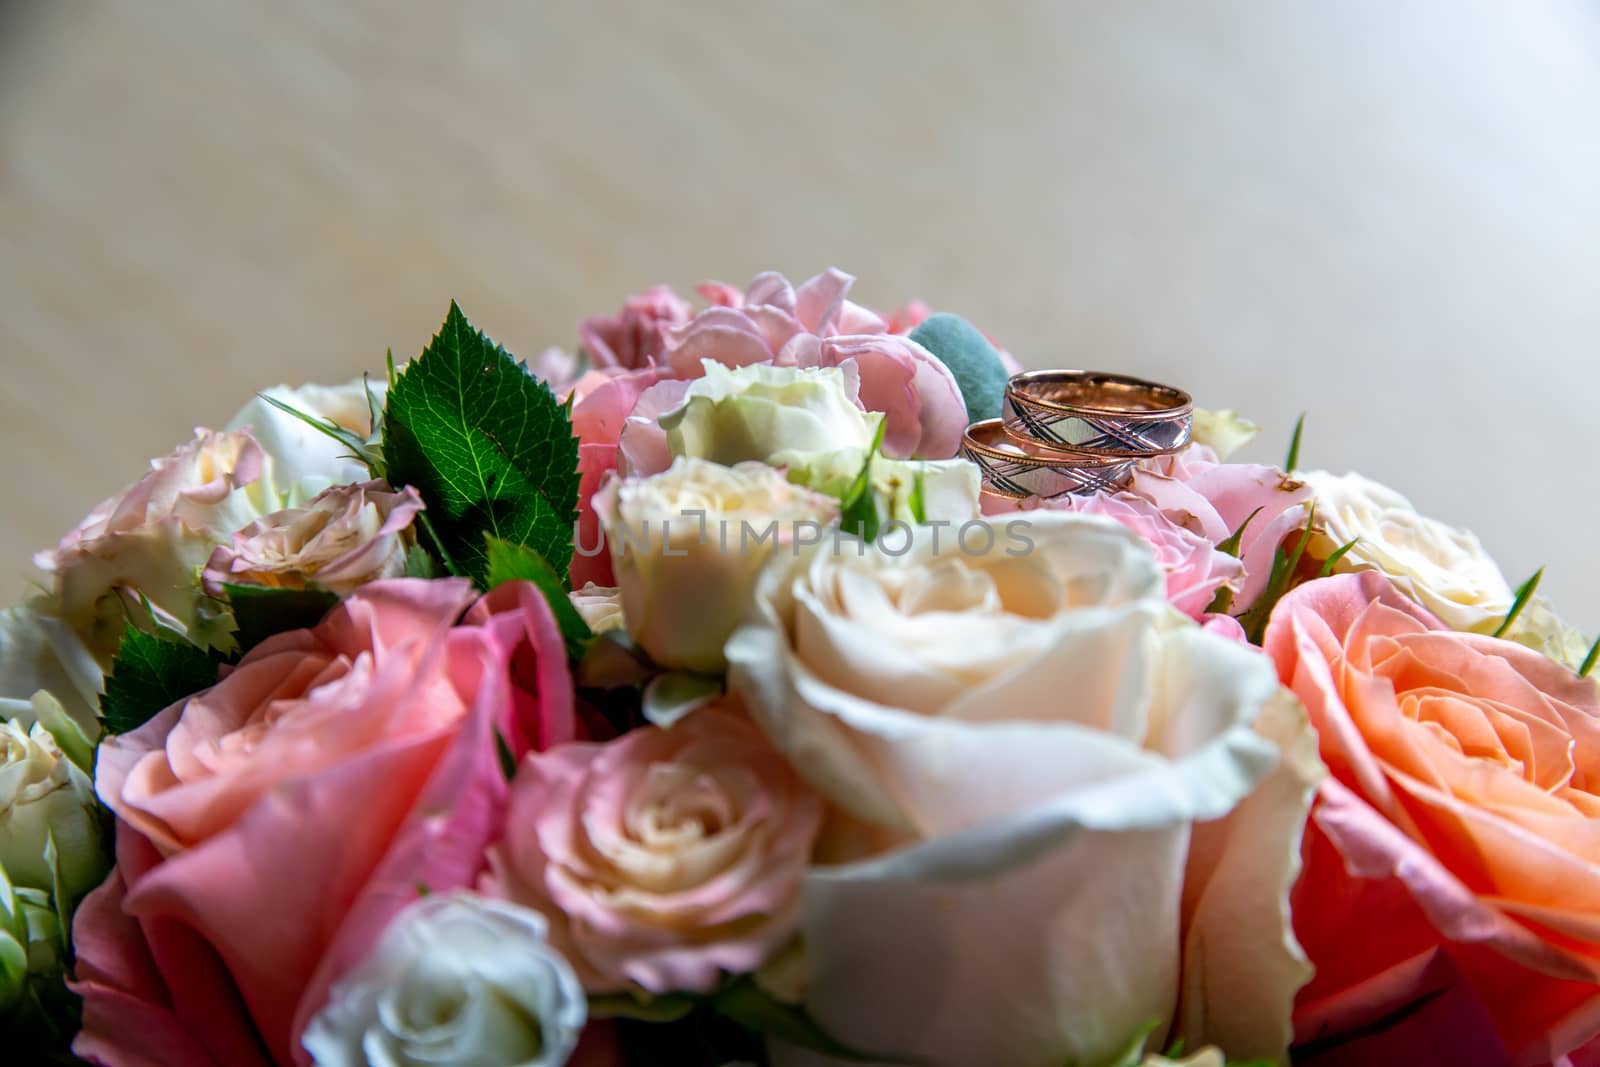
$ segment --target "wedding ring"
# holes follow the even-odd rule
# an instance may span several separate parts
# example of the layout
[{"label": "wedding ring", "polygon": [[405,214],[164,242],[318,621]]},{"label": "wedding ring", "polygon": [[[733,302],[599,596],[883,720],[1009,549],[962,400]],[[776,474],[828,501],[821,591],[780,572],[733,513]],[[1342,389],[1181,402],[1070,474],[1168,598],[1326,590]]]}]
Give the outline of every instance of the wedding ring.
[{"label": "wedding ring", "polygon": [[1031,438],[1051,449],[1109,459],[1138,459],[1177,452],[1188,444],[1192,430],[1193,411],[1191,397],[1182,390],[1126,376],[1088,371],[1051,370],[1022,373],[1012,378],[1005,392],[1002,421],[1012,437]]},{"label": "wedding ring", "polygon": [[998,495],[1020,498],[1032,496],[1047,498],[1069,494],[1086,495],[1120,489],[1130,480],[1138,462],[1083,455],[1073,455],[1007,433],[1001,419],[989,419],[972,424],[965,432],[961,453],[979,467],[985,487]]}]

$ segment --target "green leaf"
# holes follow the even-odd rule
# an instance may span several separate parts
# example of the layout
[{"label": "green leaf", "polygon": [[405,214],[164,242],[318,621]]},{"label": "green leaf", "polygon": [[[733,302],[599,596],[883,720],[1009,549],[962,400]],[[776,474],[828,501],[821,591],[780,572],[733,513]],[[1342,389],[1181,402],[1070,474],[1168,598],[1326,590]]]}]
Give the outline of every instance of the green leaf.
[{"label": "green leaf", "polygon": [[192,645],[181,645],[141,631],[129,625],[106,682],[101,702],[102,716],[108,733],[123,733],[136,729],[165,708],[217,683],[220,658]]},{"label": "green leaf", "polygon": [[410,578],[432,579],[439,576],[438,564],[432,555],[419,543],[411,546],[406,555],[404,576]]},{"label": "green leaf", "polygon": [[1259,507],[1248,515],[1231,535],[1217,546],[1220,551],[1235,558],[1239,558],[1241,547],[1242,537],[1249,525],[1265,507]]},{"label": "green leaf", "polygon": [[871,446],[868,450],[860,470],[841,499],[840,526],[843,531],[859,537],[868,544],[875,541],[879,531],[881,519],[877,498],[871,487],[871,469],[881,447],[887,420],[880,420]]},{"label": "green leaf", "polygon": [[779,1002],[746,975],[733,980],[712,996],[711,1004],[716,1012],[753,1032],[776,1038],[783,1042],[840,1059],[857,1062],[898,1062],[904,1058],[871,1055],[849,1048],[827,1033],[802,1007]]},{"label": "green leaf", "polygon": [[1293,550],[1287,554],[1281,545],[1275,549],[1273,563],[1266,588],[1240,620],[1250,643],[1260,646],[1271,614],[1277,603],[1290,588],[1315,528],[1316,506],[1315,501],[1308,507],[1306,525]]},{"label": "green leaf", "polygon": [[572,657],[578,660],[594,635],[567,595],[566,582],[539,553],[529,546],[513,544],[486,534],[487,588],[491,589],[505,582],[522,580],[531,582],[539,589],[549,604]]},{"label": "green leaf", "polygon": [[1284,468],[1286,473],[1291,473],[1298,468],[1301,440],[1306,416],[1303,412],[1297,420],[1292,436]]},{"label": "green leaf", "polygon": [[1588,677],[1600,659],[1600,635],[1597,635],[1596,640],[1589,650],[1578,671],[1578,677],[1583,678]]},{"label": "green leaf", "polygon": [[[350,457],[366,465],[374,477],[381,478],[385,476],[383,456],[374,444],[366,438],[343,427],[331,420],[321,419],[298,409],[263,392],[258,394],[262,400],[344,445],[350,452]],[[372,401],[369,393],[369,406]]]},{"label": "green leaf", "polygon": [[624,1018],[656,1023],[670,1023],[686,1018],[700,1005],[696,998],[682,994],[655,996],[642,993],[592,995],[588,998],[589,1016],[595,1019]]},{"label": "green leaf", "polygon": [[577,446],[570,423],[549,388],[469,322],[453,301],[444,325],[423,353],[400,373],[388,395],[383,435],[392,484],[416,486],[424,497],[441,554],[482,584],[488,571],[484,534],[535,549],[558,574],[566,572],[571,560],[578,485]]},{"label": "green leaf", "polygon": [[271,636],[293,630],[309,628],[319,623],[338,602],[338,596],[330,591],[318,588],[279,588],[227,583],[224,588],[238,626],[236,634],[241,650],[247,651]]},{"label": "green leaf", "polygon": [[497,755],[503,775],[508,782],[516,778],[517,768],[517,761],[510,746],[498,729],[494,733],[495,738]]},{"label": "green leaf", "polygon": [[1004,394],[1009,377],[997,351],[984,335],[963,318],[955,314],[942,313],[929,316],[909,334],[909,339],[927,349],[949,369],[959,388],[966,406],[969,422],[1000,417]]},{"label": "green leaf", "polygon": [[926,481],[924,468],[919,467],[914,477],[912,490],[907,503],[913,522],[919,525],[926,525]]},{"label": "green leaf", "polygon": [[1503,637],[1510,629],[1537,589],[1542,579],[1545,568],[1541,567],[1517,589],[1513,602],[1506,616],[1491,636],[1498,638]]},{"label": "green leaf", "polygon": [[1360,538],[1354,538],[1337,548],[1324,562],[1319,570],[1317,577],[1322,578],[1329,576],[1338,562],[1358,544]]}]

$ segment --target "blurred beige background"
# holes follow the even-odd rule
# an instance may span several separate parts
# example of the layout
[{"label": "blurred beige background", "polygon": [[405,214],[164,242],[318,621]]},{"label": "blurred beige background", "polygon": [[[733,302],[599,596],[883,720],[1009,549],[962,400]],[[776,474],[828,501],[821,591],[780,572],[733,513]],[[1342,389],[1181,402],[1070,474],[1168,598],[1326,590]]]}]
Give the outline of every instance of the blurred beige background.
[{"label": "blurred beige background", "polygon": [[1202,0],[1118,3],[469,3],[0,0],[0,555],[8,572],[199,424],[220,424],[251,390],[281,380],[340,380],[422,347],[452,298],[518,355],[574,340],[574,322],[655,281],[738,281],[769,265],[799,278],[832,263],[858,274],[863,299],[886,306],[915,295],[970,316],[1033,366],[1089,365],[1186,384],[1205,405],[1239,407],[1267,428],[1255,456],[1279,459],[1296,412],[1310,410],[1304,455],[1310,465],[1360,469],[1405,491],[1426,511],[1478,530],[1515,581],[1547,562],[1547,590],[1576,622],[1600,627],[1600,434],[1595,430],[1600,322],[1600,8],[1572,0]]}]

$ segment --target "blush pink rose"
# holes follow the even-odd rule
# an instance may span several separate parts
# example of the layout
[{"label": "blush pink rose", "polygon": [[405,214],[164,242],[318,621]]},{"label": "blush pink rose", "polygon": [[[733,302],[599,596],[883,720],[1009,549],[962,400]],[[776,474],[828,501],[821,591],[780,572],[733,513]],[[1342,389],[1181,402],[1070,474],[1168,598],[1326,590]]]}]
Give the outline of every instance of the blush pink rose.
[{"label": "blush pink rose", "polygon": [[497,758],[497,735],[516,755],[573,739],[576,731],[565,648],[543,595],[526,582],[502,585],[457,621],[474,596],[466,580],[397,580],[373,582],[335,608],[317,628],[278,635],[249,652],[216,686],[166,709],[140,728],[102,743],[97,770],[97,792],[118,817],[117,869],[79,910],[74,929],[85,1024],[74,1049],[87,1059],[114,1067],[159,1062],[167,1066],[305,1063],[298,1037],[335,979],[364,957],[388,921],[425,886],[436,892],[471,885],[480,872],[485,846],[500,833],[508,787]]},{"label": "blush pink rose", "polygon": [[[1128,494],[1098,494],[1090,496],[1068,496],[1045,500],[1035,497],[1018,501],[986,492],[980,501],[985,514],[995,515],[1041,509],[1107,517],[1132,530],[1150,546],[1166,577],[1167,600],[1195,620],[1208,619],[1206,610],[1222,585],[1236,586],[1243,573],[1243,564],[1200,535],[1175,523],[1167,514],[1147,500]],[[1232,637],[1231,629],[1219,623],[1220,632]]]},{"label": "blush pink rose", "polygon": [[1208,447],[1193,445],[1176,455],[1146,464],[1136,471],[1127,491],[1156,505],[1177,524],[1218,546],[1250,519],[1240,542],[1239,558],[1244,564],[1244,577],[1231,607],[1236,612],[1248,609],[1264,591],[1270,575],[1275,550],[1291,535],[1305,528],[1312,493],[1310,487],[1275,468],[1261,465],[1222,463]]},{"label": "blush pink rose", "polygon": [[671,326],[687,322],[693,314],[693,307],[667,285],[658,285],[629,297],[617,315],[586,318],[579,326],[580,339],[592,365],[600,369],[635,370],[652,366],[667,347],[667,331]]},{"label": "blush pink rose", "polygon": [[720,703],[702,708],[668,729],[645,726],[604,744],[569,744],[525,759],[513,784],[506,839],[492,849],[481,891],[539,909],[551,920],[551,942],[567,957],[590,993],[639,989],[652,993],[711,990],[724,974],[753,972],[791,939],[797,927],[799,892],[822,815],[822,804],[741,712]]},{"label": "blush pink rose", "polygon": [[1446,955],[1465,989],[1454,997],[1486,1014],[1513,1064],[1523,1067],[1554,1062],[1600,1033],[1600,727],[1600,688],[1518,643],[1449,630],[1375,571],[1316,580],[1291,591],[1275,608],[1264,647],[1309,712],[1329,771],[1307,829],[1306,866],[1293,899],[1296,932],[1318,971],[1297,1001],[1295,1030],[1303,1043],[1368,1032],[1384,1018],[1423,1007],[1433,988],[1426,979],[1435,956]]}]

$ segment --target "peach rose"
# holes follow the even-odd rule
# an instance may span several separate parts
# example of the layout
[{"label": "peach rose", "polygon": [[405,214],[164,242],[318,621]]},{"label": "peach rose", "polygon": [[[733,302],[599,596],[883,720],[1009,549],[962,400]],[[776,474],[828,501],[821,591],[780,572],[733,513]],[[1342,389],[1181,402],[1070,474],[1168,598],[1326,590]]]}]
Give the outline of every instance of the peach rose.
[{"label": "peach rose", "polygon": [[298,588],[312,583],[345,596],[368,582],[405,575],[407,549],[415,542],[411,524],[424,503],[412,486],[395,493],[381,480],[334,487],[317,495],[303,507],[274,511],[233,534],[230,544],[220,545],[210,557],[203,575],[207,592],[220,597],[225,583]]},{"label": "peach rose", "polygon": [[508,787],[496,753],[498,735],[515,755],[574,737],[572,691],[562,641],[544,597],[528,583],[503,584],[455,624],[473,596],[466,580],[374,582],[343,602],[316,628],[278,635],[254,649],[216,685],[161,712],[142,727],[101,744],[96,785],[101,799],[119,816],[117,870],[80,908],[74,930],[85,1022],[75,1050],[104,1065],[304,1063],[298,1037],[336,979],[366,956],[387,922],[425,887],[439,892],[470,885],[479,873],[484,847],[498,831]]},{"label": "peach rose", "polygon": [[[1488,1016],[1513,1064],[1547,1064],[1581,1045],[1600,1029],[1600,688],[1514,642],[1451,631],[1375,571],[1316,580],[1291,592],[1275,609],[1265,646],[1313,719],[1331,776],[1323,785],[1307,833],[1307,867],[1295,900],[1296,930],[1318,971],[1297,1002],[1296,1035],[1325,1047],[1340,1035],[1364,1033],[1383,1017],[1416,1010],[1457,985],[1468,1008]],[[1337,1063],[1390,1062],[1370,1047]],[[1460,977],[1441,983],[1441,967]],[[1461,1029],[1446,1016],[1442,1029]]]},{"label": "peach rose", "polygon": [[820,821],[823,806],[738,708],[723,704],[704,707],[668,729],[648,725],[605,744],[569,744],[525,759],[513,784],[507,839],[492,849],[482,891],[541,910],[552,921],[551,942],[567,957],[590,993],[639,988],[651,993],[711,990],[725,973],[747,973],[756,970],[793,936],[798,922],[799,891]]}]

